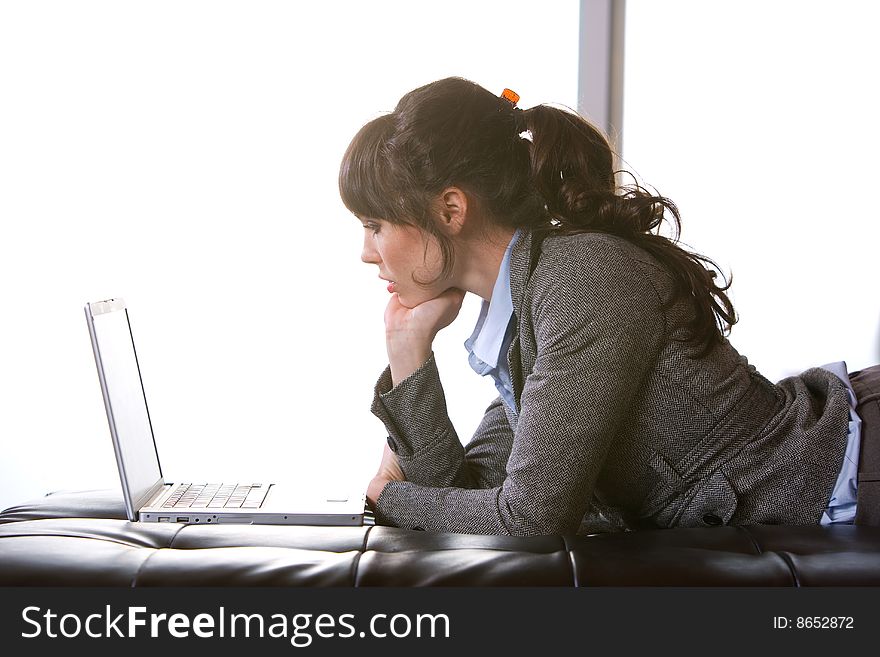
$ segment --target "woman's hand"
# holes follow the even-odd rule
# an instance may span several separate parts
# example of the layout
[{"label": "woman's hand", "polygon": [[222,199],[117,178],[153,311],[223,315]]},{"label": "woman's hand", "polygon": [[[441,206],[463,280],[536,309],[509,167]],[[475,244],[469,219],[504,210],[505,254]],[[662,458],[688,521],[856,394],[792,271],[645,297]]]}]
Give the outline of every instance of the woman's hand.
[{"label": "woman's hand", "polygon": [[407,308],[401,304],[397,294],[393,294],[385,310],[386,346],[391,367],[392,381],[395,385],[414,372],[429,358],[434,337],[441,329],[446,327],[458,316],[466,292],[457,288],[449,288],[437,297],[419,304],[413,308]]},{"label": "woman's hand", "polygon": [[398,294],[394,293],[391,297],[385,311],[384,317],[386,329],[386,336],[403,334],[417,336],[427,336],[430,342],[437,332],[451,323],[456,317],[460,310],[465,294],[463,290],[456,288],[449,288],[437,297],[423,302],[412,308],[408,308],[400,303]]},{"label": "woman's hand", "polygon": [[399,465],[396,455],[391,451],[389,446],[386,443],[383,453],[379,468],[376,474],[368,486],[366,497],[370,507],[374,509],[379,496],[387,483],[391,481],[405,481],[405,477]]}]

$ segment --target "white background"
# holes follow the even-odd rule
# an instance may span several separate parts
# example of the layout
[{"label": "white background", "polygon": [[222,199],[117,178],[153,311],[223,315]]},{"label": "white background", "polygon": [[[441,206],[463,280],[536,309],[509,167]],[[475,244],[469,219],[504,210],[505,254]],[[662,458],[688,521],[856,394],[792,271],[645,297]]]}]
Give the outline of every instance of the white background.
[{"label": "white background", "polygon": [[[577,96],[578,2],[557,2],[538,11],[533,2],[175,2],[0,2],[0,279],[3,285],[0,355],[0,509],[51,490],[118,487],[118,478],[83,311],[84,302],[120,296],[127,301],[165,477],[237,478],[305,483],[329,479],[363,490],[377,467],[386,434],[369,410],[374,382],[386,364],[382,316],[388,295],[375,267],[360,262],[362,228],[338,200],[337,169],[346,145],[363,123],[388,110],[410,89],[449,75],[462,75],[500,93],[504,86],[519,90],[528,105],[553,100],[574,106]],[[436,349],[446,383],[450,410],[466,440],[494,395],[493,385],[470,372],[462,345],[477,318],[479,301],[469,298],[457,322],[438,338]]]},{"label": "white background", "polygon": [[[119,486],[82,308],[84,302],[122,295],[128,302],[162,463],[167,477],[250,478],[307,483],[326,480],[363,488],[376,467],[386,434],[369,411],[373,383],[385,364],[382,317],[387,294],[373,267],[359,263],[361,229],[338,200],[336,180],[340,155],[357,129],[414,87],[448,75],[464,75],[499,93],[504,86],[519,91],[523,108],[542,102],[576,103],[578,2],[549,2],[103,2],[0,2],[0,277],[4,290],[0,333],[0,508],[52,490]],[[681,205],[685,241],[734,273],[733,299],[743,319],[730,338],[771,380],[831,360],[846,359],[852,369],[876,362],[880,305],[876,291],[877,211],[873,202],[880,109],[872,93],[879,50],[872,33],[879,16],[868,4],[793,2],[719,3],[630,0],[627,11],[625,158],[641,177]],[[452,418],[466,441],[495,390],[470,371],[461,345],[476,321],[479,300],[468,298],[458,320],[435,343]]]},{"label": "white background", "polygon": [[880,143],[880,96],[877,92],[877,65],[880,60],[880,3],[857,0],[833,3],[810,0],[755,0],[724,2],[628,0],[627,9],[624,153],[629,165],[647,181],[679,204],[683,218],[683,241],[712,258],[735,280],[729,293],[741,318],[729,339],[771,381],[832,361],[845,360],[851,371],[880,362],[880,291],[879,287],[880,209],[874,198],[878,182]]}]

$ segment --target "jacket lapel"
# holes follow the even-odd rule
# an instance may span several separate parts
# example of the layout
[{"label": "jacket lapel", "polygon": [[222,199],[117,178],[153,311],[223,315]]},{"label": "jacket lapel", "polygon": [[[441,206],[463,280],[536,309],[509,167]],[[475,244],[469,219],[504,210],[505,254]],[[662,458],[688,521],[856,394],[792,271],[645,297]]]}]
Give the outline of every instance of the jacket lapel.
[{"label": "jacket lapel", "polygon": [[520,343],[519,336],[517,331],[508,350],[507,357],[507,361],[514,393],[514,398],[517,416],[520,411],[520,398],[524,384],[521,363]]},{"label": "jacket lapel", "polygon": [[532,264],[533,256],[533,231],[523,230],[512,249],[509,264],[510,286],[513,310],[517,318],[522,318],[521,309],[527,280],[533,268]]},{"label": "jacket lapel", "polygon": [[517,417],[520,411],[520,398],[524,385],[523,362],[533,363],[536,356],[535,348],[527,342],[523,353],[520,336],[522,328],[521,323],[523,316],[522,310],[525,297],[525,292],[528,280],[537,263],[540,253],[541,240],[534,239],[532,231],[524,230],[512,248],[510,260],[510,289],[515,321],[517,328],[507,353],[507,361],[513,387]]}]

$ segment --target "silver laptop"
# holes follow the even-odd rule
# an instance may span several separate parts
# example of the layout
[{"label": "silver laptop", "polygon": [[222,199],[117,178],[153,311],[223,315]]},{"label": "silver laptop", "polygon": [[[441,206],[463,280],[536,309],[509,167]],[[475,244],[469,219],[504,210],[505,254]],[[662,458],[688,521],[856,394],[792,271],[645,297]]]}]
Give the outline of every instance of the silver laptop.
[{"label": "silver laptop", "polygon": [[365,510],[365,494],[350,495],[310,493],[270,483],[173,483],[165,481],[162,473],[126,306],[121,298],[85,304],[85,311],[120,476],[127,515],[130,521],[212,524],[225,523],[268,524],[351,525],[372,524],[372,515]]}]

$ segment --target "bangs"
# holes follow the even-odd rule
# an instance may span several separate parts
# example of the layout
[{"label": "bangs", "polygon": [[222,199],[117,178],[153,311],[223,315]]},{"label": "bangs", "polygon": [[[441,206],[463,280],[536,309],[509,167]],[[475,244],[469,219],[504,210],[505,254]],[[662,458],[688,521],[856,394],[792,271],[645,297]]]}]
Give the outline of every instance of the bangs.
[{"label": "bangs", "polygon": [[394,130],[393,115],[386,115],[371,121],[362,127],[349,144],[341,162],[339,174],[339,193],[344,204],[355,216],[387,220],[396,223],[405,221],[406,212],[401,196],[402,181],[398,179],[398,184],[392,185],[391,181],[395,179],[393,164],[389,155],[391,150],[389,142]]}]

